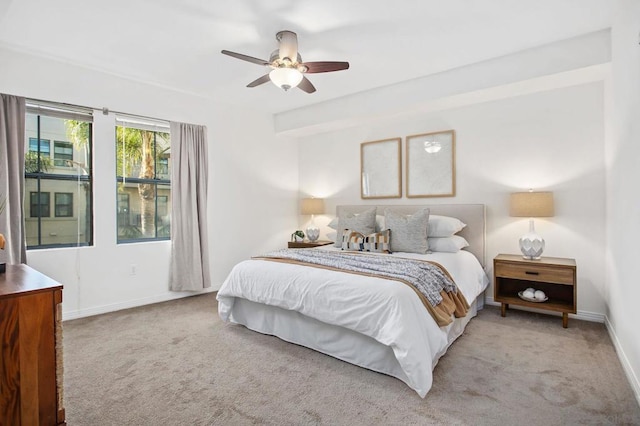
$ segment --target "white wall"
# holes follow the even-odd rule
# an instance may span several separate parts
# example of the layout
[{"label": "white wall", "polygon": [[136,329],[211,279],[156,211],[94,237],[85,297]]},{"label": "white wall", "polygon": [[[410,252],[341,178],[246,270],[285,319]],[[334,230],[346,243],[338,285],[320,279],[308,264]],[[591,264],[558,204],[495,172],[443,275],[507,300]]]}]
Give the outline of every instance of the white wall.
[{"label": "white wall", "polygon": [[611,55],[610,31],[606,29],[600,31],[487,60],[481,62],[371,90],[348,95],[339,98],[275,114],[275,132],[298,137],[302,135],[335,130],[374,121],[389,120],[399,116],[418,115],[427,112],[498,99],[592,81],[602,81],[602,68],[610,63]]},{"label": "white wall", "polygon": [[[554,191],[557,214],[553,218],[536,220],[536,230],[546,239],[545,255],[575,258],[578,266],[578,312],[582,317],[602,321],[605,310],[603,295],[604,290],[605,216],[604,121],[603,83],[599,82],[521,96],[459,108],[428,113],[415,118],[391,120],[306,137],[299,140],[300,192],[304,194],[327,198],[327,212],[333,211],[336,204],[368,203],[360,198],[360,146],[362,142],[448,129],[456,130],[456,196],[452,198],[410,199],[388,199],[388,204],[445,203],[484,203],[487,207],[487,263],[498,253],[519,253],[518,238],[528,230],[527,219],[508,217],[509,192],[531,188]],[[318,225],[327,225],[330,214],[317,219]],[[492,286],[487,293],[492,300]],[[329,229],[324,227],[322,237]]]},{"label": "white wall", "polygon": [[633,386],[637,399],[640,404],[640,332],[637,326],[640,322],[640,311],[636,303],[640,298],[640,268],[638,244],[640,237],[640,193],[638,185],[640,180],[640,3],[636,0],[618,0],[612,35],[612,71],[611,90],[607,113],[608,142],[607,147],[607,277],[608,327],[613,335],[617,350]]},{"label": "white wall", "polygon": [[[125,79],[49,59],[0,48],[0,92],[33,98],[99,108],[106,107],[112,110],[176,121],[207,125],[209,141],[209,239],[213,290],[219,288],[232,266],[239,261],[262,251],[282,247],[297,223],[297,170],[294,166],[297,158],[297,147],[293,142],[275,138],[271,116],[140,82]],[[49,250],[32,250],[27,253],[28,264],[64,284],[63,312],[66,319],[155,302],[185,295],[168,291],[169,242],[159,242],[116,245],[115,160],[113,114],[106,116],[96,111],[94,143],[94,197],[95,243],[93,247]],[[136,265],[136,275],[130,275],[131,265]]]}]

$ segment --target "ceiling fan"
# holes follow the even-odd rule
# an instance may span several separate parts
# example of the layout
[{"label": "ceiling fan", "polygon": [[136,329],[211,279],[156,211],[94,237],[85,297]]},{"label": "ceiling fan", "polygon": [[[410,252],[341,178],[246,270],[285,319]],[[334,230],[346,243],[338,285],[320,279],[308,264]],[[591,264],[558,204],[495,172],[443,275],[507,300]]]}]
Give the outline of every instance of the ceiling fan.
[{"label": "ceiling fan", "polygon": [[271,68],[270,72],[248,84],[247,87],[255,87],[271,80],[277,86],[287,91],[294,87],[298,87],[302,90],[308,93],[314,93],[316,89],[313,85],[304,75],[306,73],[320,73],[344,70],[349,68],[349,62],[322,61],[320,62],[303,62],[298,50],[297,36],[295,32],[283,30],[277,33],[276,38],[279,43],[279,48],[272,52],[268,61],[242,54],[225,50],[220,53],[236,58],[260,65],[266,66]]}]

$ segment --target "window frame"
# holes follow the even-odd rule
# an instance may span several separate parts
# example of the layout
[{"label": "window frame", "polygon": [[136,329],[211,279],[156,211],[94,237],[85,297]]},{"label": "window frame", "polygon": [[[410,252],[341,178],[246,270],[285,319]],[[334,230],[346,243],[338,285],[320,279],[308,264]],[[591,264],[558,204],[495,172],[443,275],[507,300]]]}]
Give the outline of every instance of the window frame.
[{"label": "window frame", "polygon": [[[26,116],[30,114],[36,117],[37,132],[35,138],[29,138],[29,148],[32,140],[49,141],[49,148],[48,157],[52,160],[50,165],[54,165],[51,155],[51,139],[42,139],[41,117],[47,117],[65,120],[76,120],[89,123],[87,146],[87,163],[84,169],[89,171],[87,175],[77,173],[73,174],[53,173],[41,171],[40,162],[40,143],[38,153],[38,171],[30,172],[25,169],[24,177],[25,185],[28,179],[35,179],[37,191],[33,193],[49,193],[49,216],[32,216],[30,211],[29,217],[37,220],[37,237],[38,243],[34,245],[27,245],[27,250],[51,249],[75,247],[85,247],[94,245],[94,216],[93,212],[94,202],[93,161],[93,111],[87,108],[37,101],[27,100]],[[90,192],[87,198],[87,214],[86,218],[87,228],[85,232],[87,236],[87,241],[80,242],[47,244],[43,244],[42,219],[47,218],[53,219],[58,216],[51,216],[51,200],[50,193],[56,191],[42,191],[42,183],[48,181],[70,181],[79,183],[89,183]],[[27,151],[36,152],[29,149]]]},{"label": "window frame", "polygon": [[[152,178],[146,178],[122,176],[121,172],[116,165],[115,175],[116,179],[116,192],[117,196],[123,193],[118,187],[126,183],[138,185],[143,184],[153,185],[154,191],[154,210],[155,214],[154,229],[154,237],[122,238],[118,228],[116,232],[117,244],[124,244],[163,241],[170,241],[172,236],[158,236],[159,232],[158,200],[161,196],[157,193],[165,185],[169,192],[167,199],[167,208],[169,205],[168,201],[171,195],[172,187],[170,179],[164,179],[158,178],[159,172],[158,164],[160,159],[157,152],[158,144],[158,133],[165,133],[169,134],[169,145],[171,138],[170,129],[167,123],[157,120],[149,120],[154,122],[141,124],[137,119],[129,123],[125,117],[121,116],[116,118],[116,129],[115,148],[117,157],[118,142],[118,128],[121,127],[153,132],[153,148],[154,166]],[[129,217],[129,226],[137,226],[138,219]],[[166,160],[167,172],[169,172],[169,160],[170,156],[161,159]],[[131,205],[129,202],[129,214],[131,214]],[[119,222],[117,227],[120,229]]]}]

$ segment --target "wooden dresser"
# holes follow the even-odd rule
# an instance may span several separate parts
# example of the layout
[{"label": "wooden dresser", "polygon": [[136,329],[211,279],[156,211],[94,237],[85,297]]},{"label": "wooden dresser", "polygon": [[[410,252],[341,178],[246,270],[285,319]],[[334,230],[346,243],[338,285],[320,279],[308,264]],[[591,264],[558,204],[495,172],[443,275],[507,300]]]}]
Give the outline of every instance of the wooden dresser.
[{"label": "wooden dresser", "polygon": [[7,265],[6,272],[0,274],[0,425],[58,425],[65,424],[65,413],[62,402],[62,342],[61,317],[62,285],[26,265]]}]

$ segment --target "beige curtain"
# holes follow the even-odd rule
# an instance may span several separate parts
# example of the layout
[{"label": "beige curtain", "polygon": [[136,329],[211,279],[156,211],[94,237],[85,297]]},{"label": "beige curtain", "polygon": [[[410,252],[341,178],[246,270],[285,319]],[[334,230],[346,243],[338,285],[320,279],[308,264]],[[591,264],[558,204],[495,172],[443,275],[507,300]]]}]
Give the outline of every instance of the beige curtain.
[{"label": "beige curtain", "polygon": [[24,166],[25,144],[25,98],[0,93],[0,203],[5,200],[5,209],[0,216],[0,234],[4,235],[6,242],[5,250],[0,255],[0,262],[11,264],[26,263],[26,245],[24,229],[23,204],[24,198]]},{"label": "beige curtain", "polygon": [[171,230],[171,255],[169,288],[173,291],[197,291],[211,286],[208,251],[207,210],[208,161],[206,127],[172,122],[171,127],[171,183],[172,187]]}]

